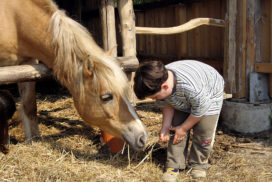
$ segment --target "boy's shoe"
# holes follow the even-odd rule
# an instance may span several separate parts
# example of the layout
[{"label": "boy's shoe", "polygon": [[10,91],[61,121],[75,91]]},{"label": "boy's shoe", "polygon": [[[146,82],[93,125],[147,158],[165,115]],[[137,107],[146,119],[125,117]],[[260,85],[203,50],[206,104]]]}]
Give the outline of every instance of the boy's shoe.
[{"label": "boy's shoe", "polygon": [[205,178],[206,176],[206,171],[205,170],[193,169],[192,168],[191,175],[193,178]]},{"label": "boy's shoe", "polygon": [[173,168],[167,168],[165,173],[163,174],[162,179],[163,182],[178,182],[179,180],[179,169]]}]

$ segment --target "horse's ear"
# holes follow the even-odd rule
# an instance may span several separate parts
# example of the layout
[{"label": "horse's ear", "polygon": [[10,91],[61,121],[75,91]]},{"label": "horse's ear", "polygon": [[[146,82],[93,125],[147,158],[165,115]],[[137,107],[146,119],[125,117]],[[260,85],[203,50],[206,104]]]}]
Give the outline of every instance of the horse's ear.
[{"label": "horse's ear", "polygon": [[88,57],[87,58],[83,60],[84,69],[84,73],[91,76],[93,72],[94,68],[94,65],[92,60]]}]

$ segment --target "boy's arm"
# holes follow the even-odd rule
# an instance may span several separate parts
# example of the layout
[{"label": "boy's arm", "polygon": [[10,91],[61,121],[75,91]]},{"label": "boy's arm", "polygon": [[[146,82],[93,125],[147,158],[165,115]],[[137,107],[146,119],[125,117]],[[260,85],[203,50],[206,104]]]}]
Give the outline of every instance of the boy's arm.
[{"label": "boy's arm", "polygon": [[171,126],[173,117],[174,115],[174,108],[172,107],[166,107],[162,109],[163,118],[162,127],[160,133],[160,137],[159,142],[165,142],[169,141],[169,130]]},{"label": "boy's arm", "polygon": [[185,136],[186,136],[188,131],[197,123],[199,122],[202,117],[196,117],[191,114],[190,114],[186,120],[181,125],[170,129],[170,130],[174,130],[175,132],[174,141],[173,139],[173,144],[176,144],[183,140]]},{"label": "boy's arm", "polygon": [[166,107],[162,109],[163,119],[162,128],[169,129],[171,127],[172,121],[174,114],[174,108],[172,107]]}]

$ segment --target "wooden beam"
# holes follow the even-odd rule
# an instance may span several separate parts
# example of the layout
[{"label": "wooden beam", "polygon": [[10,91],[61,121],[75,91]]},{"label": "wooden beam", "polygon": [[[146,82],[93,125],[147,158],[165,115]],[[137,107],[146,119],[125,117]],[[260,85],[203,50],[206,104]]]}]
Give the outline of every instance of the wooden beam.
[{"label": "wooden beam", "polygon": [[[26,65],[10,66],[0,67],[0,85],[3,84],[8,84],[21,82],[32,81],[37,81],[41,79],[48,78],[52,76],[51,70],[47,68],[44,64],[40,63],[41,64]],[[120,64],[121,68],[126,72],[131,72],[136,70],[139,64],[139,63],[138,59],[134,56],[131,56],[127,57],[118,57],[116,58]]]},{"label": "wooden beam", "polygon": [[162,28],[146,27],[136,27],[136,34],[157,34],[164,35],[175,34],[185,32],[193,29],[203,25],[207,25],[220,27],[224,27],[225,25],[225,21],[220,19],[206,18],[196,18],[191,20],[186,23],[179,26],[166,28]]},{"label": "wooden beam", "polygon": [[128,56],[126,57],[117,57],[117,59],[120,64],[120,65],[125,72],[132,72],[136,71],[137,67],[138,69],[139,63],[138,59],[134,56]]},{"label": "wooden beam", "polygon": [[268,73],[272,74],[272,63],[255,63],[255,67],[254,65],[255,69],[255,72],[264,73]]},{"label": "wooden beam", "polygon": [[20,82],[31,81],[36,81],[43,78],[51,76],[50,70],[43,64],[36,64],[34,65],[28,65],[12,66],[0,67],[0,84],[7,84]]}]

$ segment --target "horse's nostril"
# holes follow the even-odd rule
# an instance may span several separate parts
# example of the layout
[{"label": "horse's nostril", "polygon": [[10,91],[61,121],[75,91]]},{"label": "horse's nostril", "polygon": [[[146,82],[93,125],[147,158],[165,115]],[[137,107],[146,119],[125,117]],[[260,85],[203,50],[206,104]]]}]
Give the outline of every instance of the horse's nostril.
[{"label": "horse's nostril", "polygon": [[146,141],[146,137],[143,133],[143,135],[139,136],[137,143],[139,147],[143,148],[145,145]]}]

